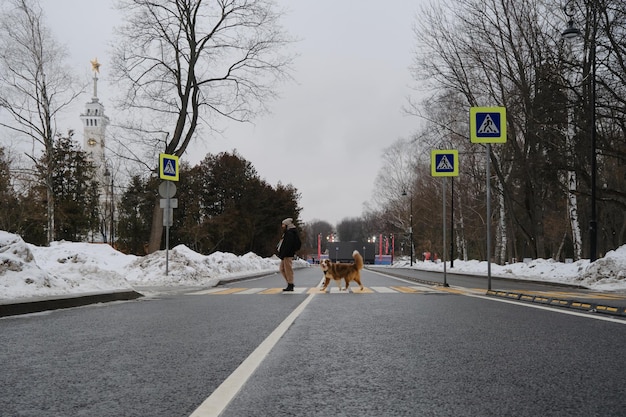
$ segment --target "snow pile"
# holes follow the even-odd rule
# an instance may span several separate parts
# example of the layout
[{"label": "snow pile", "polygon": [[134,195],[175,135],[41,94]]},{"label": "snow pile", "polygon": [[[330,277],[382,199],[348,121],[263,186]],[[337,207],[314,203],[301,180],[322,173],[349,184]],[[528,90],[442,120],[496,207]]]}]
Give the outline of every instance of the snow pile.
[{"label": "snow pile", "polygon": [[[207,256],[199,254],[182,244],[168,251],[166,276],[166,251],[160,251],[141,257],[124,254],[105,244],[97,244],[66,242],[54,242],[48,247],[39,247],[25,243],[19,236],[0,231],[0,302],[19,299],[112,291],[127,291],[135,288],[188,286],[209,287],[217,285],[219,281],[262,273],[278,272],[279,258],[263,258],[251,253],[241,256],[219,252]],[[491,264],[492,276],[555,282],[579,285],[603,291],[626,291],[626,245],[589,264],[588,260],[566,263],[540,259],[504,265]],[[487,262],[455,260],[453,269],[447,262],[447,272],[481,275],[487,275]],[[443,271],[443,263],[416,261],[412,268],[423,270]],[[410,268],[409,260],[395,260],[393,267]],[[294,267],[304,267],[309,266],[304,260],[294,261]]]},{"label": "snow pile", "polygon": [[[491,263],[491,277],[499,277],[550,282],[582,286],[601,291],[626,291],[626,246],[622,246],[616,250],[608,252],[605,257],[597,259],[593,264],[586,260],[567,263],[558,262],[551,259],[535,259],[528,262],[520,262],[503,265]],[[449,261],[446,266],[448,273],[463,273],[487,276],[488,262],[475,260],[465,261],[455,260],[451,269]],[[416,261],[412,267],[416,269],[443,272],[443,262]],[[408,260],[394,262],[394,267],[411,267]]]},{"label": "snow pile", "polygon": [[[128,271],[126,275],[127,280],[137,286],[153,285],[166,286],[186,285],[191,286],[216,286],[220,279],[232,278],[259,272],[278,271],[278,259],[263,258],[251,253],[241,256],[226,253],[218,252],[205,256],[193,251],[184,245],[178,245],[168,252],[160,251],[136,259],[128,265]],[[167,257],[167,276],[165,276],[166,266]]]},{"label": "snow pile", "polygon": [[[98,244],[67,242],[54,242],[48,247],[39,247],[25,243],[20,236],[0,231],[0,301],[7,300],[112,291],[127,291],[137,287],[214,286],[221,280],[268,272],[278,272],[279,258],[263,258],[253,253],[242,256],[219,252],[206,256],[197,253],[182,244],[167,252],[167,276],[166,271],[166,251],[160,251],[141,257],[120,253],[107,244]],[[304,260],[294,261],[294,267],[309,266]]]},{"label": "snow pile", "polygon": [[609,251],[604,257],[597,260],[588,266],[578,278],[583,285],[599,289],[611,289],[623,286],[626,281],[626,245],[613,251]]},{"label": "snow pile", "polygon": [[[85,293],[97,291],[122,290],[131,289],[131,285],[115,270],[120,268],[124,255],[115,259],[110,259],[116,252],[108,246],[99,244],[97,249],[93,245],[78,243],[69,245],[63,242],[55,242],[48,248],[41,248],[25,243],[19,236],[0,231],[0,299],[10,299],[36,296],[41,297],[72,293]],[[109,268],[108,264],[115,265],[114,269]]]}]

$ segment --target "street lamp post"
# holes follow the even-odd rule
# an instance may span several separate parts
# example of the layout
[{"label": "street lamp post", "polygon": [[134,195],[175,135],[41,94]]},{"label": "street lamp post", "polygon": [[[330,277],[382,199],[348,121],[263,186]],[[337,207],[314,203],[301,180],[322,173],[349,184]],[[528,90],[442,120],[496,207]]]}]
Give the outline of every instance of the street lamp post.
[{"label": "street lamp post", "polygon": [[[594,262],[597,258],[597,223],[596,200],[597,153],[596,144],[597,135],[596,122],[596,39],[597,31],[596,6],[593,1],[591,5],[592,17],[592,26],[591,41],[589,57],[591,67],[590,82],[590,109],[591,117],[590,126],[591,148],[591,168],[591,182],[590,186],[591,190],[591,215],[589,223],[590,241],[590,262]],[[569,13],[566,5],[564,10],[569,19],[567,28],[562,34],[562,38],[569,41],[579,38],[581,34],[580,30],[576,27],[571,13]]]},{"label": "street lamp post", "polygon": [[[409,196],[410,204],[410,225],[409,229],[410,241],[410,266],[413,266],[413,258],[414,254],[413,245],[413,235],[412,208],[412,196]],[[406,196],[408,195],[405,189],[402,194],[402,196]]]}]

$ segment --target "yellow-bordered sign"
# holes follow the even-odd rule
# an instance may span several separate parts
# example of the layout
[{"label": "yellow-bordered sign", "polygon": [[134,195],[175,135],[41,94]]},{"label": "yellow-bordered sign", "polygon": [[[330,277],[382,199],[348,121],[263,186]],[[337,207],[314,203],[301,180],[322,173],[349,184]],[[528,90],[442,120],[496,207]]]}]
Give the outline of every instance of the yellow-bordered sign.
[{"label": "yellow-bordered sign", "polygon": [[458,150],[431,150],[431,176],[458,176],[459,169],[458,154]]},{"label": "yellow-bordered sign", "polygon": [[472,143],[505,143],[507,134],[506,127],[506,107],[470,107],[470,138]]},{"label": "yellow-bordered sign", "polygon": [[164,180],[177,181],[179,180],[179,159],[177,156],[165,154],[159,154],[159,168],[160,178]]}]

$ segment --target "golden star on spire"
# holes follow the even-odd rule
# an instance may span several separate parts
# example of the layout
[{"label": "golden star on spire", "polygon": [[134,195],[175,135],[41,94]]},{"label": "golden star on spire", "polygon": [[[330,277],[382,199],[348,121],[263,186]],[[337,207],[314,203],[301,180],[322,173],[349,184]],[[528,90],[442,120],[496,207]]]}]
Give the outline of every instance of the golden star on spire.
[{"label": "golden star on spire", "polygon": [[99,73],[99,69],[101,64],[99,62],[98,64],[97,56],[95,59],[90,61],[92,66],[92,71]]}]

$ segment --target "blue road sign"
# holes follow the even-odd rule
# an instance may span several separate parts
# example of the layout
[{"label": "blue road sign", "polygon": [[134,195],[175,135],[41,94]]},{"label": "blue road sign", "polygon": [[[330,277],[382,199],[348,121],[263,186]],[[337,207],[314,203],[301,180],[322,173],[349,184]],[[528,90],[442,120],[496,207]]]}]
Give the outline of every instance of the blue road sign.
[{"label": "blue road sign", "polygon": [[164,154],[160,154],[159,161],[159,166],[160,178],[166,180],[175,181],[179,181],[179,174],[178,157],[173,155]]},{"label": "blue road sign", "polygon": [[458,176],[458,150],[431,150],[431,176]]},{"label": "blue road sign", "polygon": [[470,110],[470,137],[472,143],[506,143],[506,107],[472,107]]}]

